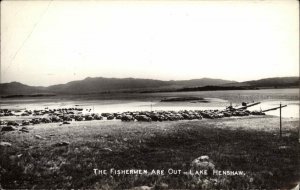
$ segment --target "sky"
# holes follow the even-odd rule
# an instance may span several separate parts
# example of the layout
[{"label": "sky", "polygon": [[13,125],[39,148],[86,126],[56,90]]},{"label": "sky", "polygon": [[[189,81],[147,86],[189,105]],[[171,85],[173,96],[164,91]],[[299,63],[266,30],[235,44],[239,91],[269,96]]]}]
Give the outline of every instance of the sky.
[{"label": "sky", "polygon": [[63,83],[75,80],[81,80],[87,77],[144,78],[166,80],[186,80],[206,77],[240,81],[252,80],[270,77],[299,76],[299,1],[287,0],[259,1],[114,1],[78,1],[1,1],[1,83],[16,81],[29,85],[38,86],[46,86]]}]

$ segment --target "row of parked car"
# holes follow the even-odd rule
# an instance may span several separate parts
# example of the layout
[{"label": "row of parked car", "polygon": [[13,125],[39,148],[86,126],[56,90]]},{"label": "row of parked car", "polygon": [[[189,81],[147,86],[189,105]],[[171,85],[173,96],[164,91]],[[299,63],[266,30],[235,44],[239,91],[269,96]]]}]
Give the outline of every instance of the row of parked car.
[{"label": "row of parked car", "polygon": [[[62,122],[67,125],[71,121],[80,121],[103,120],[110,120],[133,121],[142,121],[146,122],[157,121],[171,121],[200,119],[204,118],[209,119],[214,119],[226,117],[239,116],[260,115],[264,115],[264,113],[259,111],[239,110],[227,110],[229,109],[221,110],[193,110],[171,111],[144,111],[130,112],[104,113],[99,114],[97,113],[87,113],[83,114],[82,109],[78,108],[71,108],[69,109],[40,110],[28,111],[30,110],[25,110],[21,115],[24,113],[28,114],[28,116],[36,116],[33,118],[20,121],[22,122],[12,121],[6,121],[0,120],[0,125],[10,125],[15,126],[24,125],[31,125],[43,123],[53,123]],[[5,113],[13,113],[6,109]],[[39,113],[35,115],[35,113]]]}]

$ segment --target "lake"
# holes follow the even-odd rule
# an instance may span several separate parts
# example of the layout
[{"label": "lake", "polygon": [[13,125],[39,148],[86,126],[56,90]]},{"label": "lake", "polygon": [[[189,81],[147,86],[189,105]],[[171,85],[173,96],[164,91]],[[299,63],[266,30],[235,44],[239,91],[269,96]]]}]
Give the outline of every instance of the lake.
[{"label": "lake", "polygon": [[[250,90],[211,91],[181,92],[144,93],[122,93],[100,94],[78,95],[60,95],[52,97],[19,98],[0,99],[0,105],[2,109],[6,108],[11,109],[26,109],[30,110],[47,108],[51,109],[76,107],[83,108],[85,112],[90,110],[97,113],[112,112],[135,111],[168,110],[172,110],[176,111],[181,110],[194,110],[217,109],[224,109],[231,104],[234,106],[240,106],[242,102],[262,102],[260,104],[247,109],[252,110],[264,110],[279,106],[280,103],[288,106],[282,109],[282,117],[288,117],[299,118],[299,89],[296,88],[292,89],[272,89]],[[204,98],[205,102],[190,101],[182,102],[161,102],[162,99],[171,97],[199,97]],[[279,116],[279,110],[267,112],[266,114]]]}]

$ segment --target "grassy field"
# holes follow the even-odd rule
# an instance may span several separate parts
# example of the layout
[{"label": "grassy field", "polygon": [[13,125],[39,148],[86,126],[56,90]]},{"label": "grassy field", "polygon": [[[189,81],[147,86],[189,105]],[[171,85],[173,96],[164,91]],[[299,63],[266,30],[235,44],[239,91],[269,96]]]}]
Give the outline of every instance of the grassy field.
[{"label": "grassy field", "polygon": [[[291,188],[300,182],[300,145],[298,141],[298,133],[299,119],[283,119],[283,137],[279,140],[278,129],[279,121],[278,117],[265,116],[261,117],[252,116],[245,118],[227,118],[211,120],[201,120],[145,123],[139,122],[101,121],[73,122],[69,125],[45,124],[29,126],[29,133],[22,133],[17,131],[1,133],[1,141],[12,143],[10,147],[0,146],[0,158],[1,186],[8,189],[25,188],[47,189],[54,188],[128,189],[139,186],[148,186],[157,189],[167,188],[176,189],[259,189]],[[188,171],[193,160],[201,155],[208,155],[214,164],[217,170],[238,170],[244,171],[246,175],[238,176],[221,176],[209,175],[205,176],[171,175],[95,175],[93,169],[145,169],[149,170],[157,169],[166,171],[170,168]],[[56,142],[66,141],[71,143],[65,146],[56,146]]]}]

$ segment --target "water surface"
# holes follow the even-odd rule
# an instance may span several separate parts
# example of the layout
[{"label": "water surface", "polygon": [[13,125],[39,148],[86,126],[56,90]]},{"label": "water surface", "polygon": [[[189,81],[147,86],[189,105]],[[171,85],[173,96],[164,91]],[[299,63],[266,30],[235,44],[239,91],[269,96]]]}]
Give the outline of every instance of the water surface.
[{"label": "water surface", "polygon": [[[47,108],[51,109],[64,108],[83,108],[85,112],[90,111],[99,113],[110,112],[139,111],[170,110],[178,111],[179,110],[195,110],[218,109],[225,109],[228,105],[240,106],[242,102],[261,102],[261,104],[248,108],[250,110],[264,110],[275,107],[278,107],[280,103],[288,106],[282,109],[282,117],[290,117],[299,118],[299,89],[266,89],[264,90],[241,90],[219,91],[178,92],[154,93],[138,93],[104,94],[98,94],[74,96],[62,96],[35,98],[28,98],[0,99],[0,104],[1,108],[18,109],[26,109],[30,110]],[[178,102],[160,102],[160,100],[169,97],[201,97],[208,101],[207,103],[194,101]],[[266,112],[266,114],[279,116],[279,108],[278,110]]]}]

